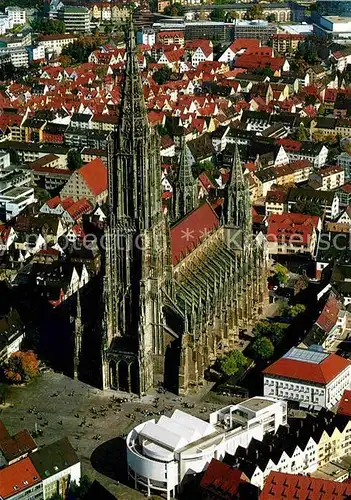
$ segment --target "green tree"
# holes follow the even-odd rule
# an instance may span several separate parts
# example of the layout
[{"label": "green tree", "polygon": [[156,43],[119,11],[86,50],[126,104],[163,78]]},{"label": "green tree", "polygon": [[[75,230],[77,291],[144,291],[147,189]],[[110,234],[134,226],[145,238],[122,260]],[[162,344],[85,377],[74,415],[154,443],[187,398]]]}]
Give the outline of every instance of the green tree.
[{"label": "green tree", "polygon": [[217,8],[219,9],[215,9],[211,12],[210,17],[211,21],[225,21],[226,17],[226,11],[222,8]]},{"label": "green tree", "polygon": [[38,202],[42,204],[49,200],[51,197],[50,193],[45,189],[38,187],[36,187],[35,190],[35,197],[38,201]]},{"label": "green tree", "polygon": [[279,323],[260,322],[255,325],[253,329],[253,333],[256,339],[264,336],[269,338],[275,346],[280,343],[284,336],[287,325]]},{"label": "green tree", "polygon": [[82,63],[88,61],[88,56],[102,44],[102,38],[98,35],[81,38],[73,43],[63,47],[61,55],[68,56],[72,59],[73,63]]},{"label": "green tree", "polygon": [[307,141],[308,139],[308,133],[303,123],[300,123],[300,125],[296,132],[296,139],[300,141]]},{"label": "green tree", "polygon": [[70,149],[67,155],[67,164],[68,168],[72,171],[79,169],[83,164],[83,163],[80,152],[75,149]]},{"label": "green tree", "polygon": [[250,348],[255,358],[263,360],[267,360],[267,359],[271,358],[274,352],[274,346],[272,342],[269,338],[264,336],[260,336],[255,339],[251,345]]},{"label": "green tree", "polygon": [[68,497],[67,495],[68,500],[84,500],[85,497],[89,491],[91,487],[92,483],[90,479],[85,475],[82,475],[80,479],[80,483],[78,484],[74,481],[70,484],[68,492]]},{"label": "green tree", "polygon": [[263,7],[259,4],[257,3],[253,5],[247,10],[246,15],[247,19],[252,20],[256,20],[263,19]]},{"label": "green tree", "polygon": [[219,359],[219,366],[221,371],[225,374],[231,376],[235,375],[240,370],[247,365],[247,360],[243,353],[240,351],[235,350],[230,352],[230,353],[223,356]]},{"label": "green tree", "polygon": [[64,21],[59,20],[36,18],[30,22],[31,28],[32,26],[33,31],[38,32],[45,35],[56,34],[64,34],[66,31],[66,27]]},{"label": "green tree", "polygon": [[321,104],[320,105],[318,109],[318,114],[321,115],[325,115],[326,111],[326,109],[325,105]]},{"label": "green tree", "polygon": [[165,66],[158,70],[154,73],[153,74],[153,79],[158,85],[162,85],[168,81],[169,81],[172,74],[172,70],[169,67]]},{"label": "green tree", "polygon": [[176,2],[174,4],[170,5],[165,8],[163,13],[168,16],[181,17],[184,15],[184,8],[180,3]]},{"label": "green tree", "polygon": [[307,307],[303,304],[298,303],[298,304],[295,305],[290,307],[287,312],[287,313],[290,317],[294,318],[301,314],[305,312],[306,308]]},{"label": "green tree", "polygon": [[293,206],[291,210],[291,212],[295,213],[299,213],[313,216],[317,216],[321,217],[323,213],[323,209],[320,204],[310,200],[298,200]]},{"label": "green tree", "polygon": [[273,13],[269,14],[266,17],[266,19],[267,21],[272,23],[276,21],[276,15]]},{"label": "green tree", "polygon": [[289,270],[284,266],[280,264],[276,264],[275,267],[275,277],[276,279],[280,285],[286,283],[288,279]]}]

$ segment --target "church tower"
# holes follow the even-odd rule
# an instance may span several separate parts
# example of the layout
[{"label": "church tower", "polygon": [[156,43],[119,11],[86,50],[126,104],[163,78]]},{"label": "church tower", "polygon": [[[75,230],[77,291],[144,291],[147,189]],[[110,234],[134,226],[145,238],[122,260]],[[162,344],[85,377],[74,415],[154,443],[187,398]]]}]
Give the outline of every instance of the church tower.
[{"label": "church tower", "polygon": [[247,249],[252,237],[252,217],[248,177],[244,175],[238,147],[236,142],[232,162],[231,174],[226,190],[226,194],[223,213],[224,222],[227,226],[236,230],[233,234],[235,240],[233,243]]},{"label": "church tower", "polygon": [[165,239],[167,235],[161,202],[159,139],[148,123],[138,64],[133,24],[131,19],[128,28],[125,77],[122,89],[120,116],[120,121],[109,146],[108,162],[109,221],[106,236],[106,265],[104,298],[105,302],[105,313],[103,361],[103,386],[140,393],[152,386],[154,382],[154,356],[163,349],[162,341],[161,284],[165,267],[169,259]]},{"label": "church tower", "polygon": [[185,141],[182,137],[181,144],[180,162],[176,180],[174,184],[174,207],[173,212],[174,220],[178,220],[195,208],[197,204],[197,189],[196,182],[193,176],[192,169],[186,158],[185,151]]}]

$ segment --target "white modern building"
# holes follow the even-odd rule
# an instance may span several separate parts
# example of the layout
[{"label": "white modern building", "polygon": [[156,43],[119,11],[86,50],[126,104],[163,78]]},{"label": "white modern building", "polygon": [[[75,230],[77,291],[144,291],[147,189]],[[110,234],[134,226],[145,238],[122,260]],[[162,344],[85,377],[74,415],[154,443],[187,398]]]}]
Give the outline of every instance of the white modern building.
[{"label": "white modern building", "polygon": [[0,213],[4,219],[9,220],[16,216],[26,207],[36,201],[34,193],[34,189],[31,187],[22,186],[20,187],[12,187],[5,190],[0,193]]},{"label": "white modern building", "polygon": [[3,35],[8,31],[12,29],[14,25],[12,20],[5,14],[0,14],[0,35]]},{"label": "white modern building", "polygon": [[85,7],[65,5],[58,12],[58,16],[60,20],[64,21],[66,28],[66,33],[77,32],[90,33],[90,11]]},{"label": "white modern building", "polygon": [[261,441],[267,432],[275,433],[280,425],[285,425],[287,421],[287,403],[271,397],[255,397],[237,405],[231,405],[211,414],[208,423],[177,409],[171,417],[161,416],[157,423],[154,419],[138,425],[127,435],[127,453],[128,475],[133,480],[136,489],[146,489],[148,496],[152,493],[166,494],[168,500],[176,496],[182,481],[186,475],[205,470],[212,458],[221,460],[226,453],[234,454],[238,446],[247,447],[253,437]]},{"label": "white modern building", "polygon": [[299,402],[301,406],[306,407],[312,406],[316,409],[325,408],[331,409],[338,403],[345,389],[351,389],[351,362],[335,354],[331,354],[312,348],[306,349],[298,347],[293,347],[281,358],[263,370],[264,380],[264,395]]},{"label": "white modern building", "polygon": [[26,10],[16,6],[10,6],[5,8],[5,12],[7,15],[10,21],[15,25],[21,25],[26,23]]}]

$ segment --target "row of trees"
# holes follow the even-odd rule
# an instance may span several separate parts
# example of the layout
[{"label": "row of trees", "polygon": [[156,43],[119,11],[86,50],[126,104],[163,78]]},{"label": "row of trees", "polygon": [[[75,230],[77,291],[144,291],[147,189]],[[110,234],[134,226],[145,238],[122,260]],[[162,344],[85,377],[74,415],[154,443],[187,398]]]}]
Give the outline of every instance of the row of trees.
[{"label": "row of trees", "polygon": [[[250,20],[254,20],[265,19],[269,22],[276,22],[276,14],[269,14],[265,16],[263,8],[260,4],[256,3],[249,8],[246,13],[246,19]],[[222,8],[219,8],[212,11],[209,18],[213,21],[226,21],[231,22],[238,18],[238,13],[234,10],[230,10],[228,11]],[[217,0],[216,3],[220,5],[228,3],[227,0]]]}]

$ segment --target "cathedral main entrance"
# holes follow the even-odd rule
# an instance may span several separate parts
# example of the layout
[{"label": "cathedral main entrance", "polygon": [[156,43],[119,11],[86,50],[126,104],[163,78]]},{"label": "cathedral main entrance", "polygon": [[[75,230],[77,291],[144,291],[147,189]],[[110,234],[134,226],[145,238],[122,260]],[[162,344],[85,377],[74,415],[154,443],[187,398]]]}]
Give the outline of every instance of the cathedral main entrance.
[{"label": "cathedral main entrance", "polygon": [[109,361],[108,366],[109,386],[111,389],[138,394],[139,392],[139,387],[138,362],[130,356],[117,355],[113,355]]}]

